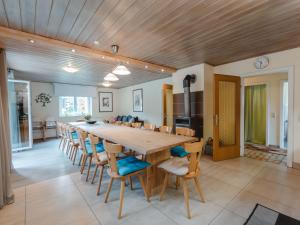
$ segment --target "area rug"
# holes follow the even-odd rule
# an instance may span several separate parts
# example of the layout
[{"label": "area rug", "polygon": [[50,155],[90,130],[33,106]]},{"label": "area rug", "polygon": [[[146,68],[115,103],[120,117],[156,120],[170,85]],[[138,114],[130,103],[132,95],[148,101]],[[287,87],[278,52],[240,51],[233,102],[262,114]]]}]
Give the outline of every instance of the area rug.
[{"label": "area rug", "polygon": [[249,149],[256,150],[264,152],[272,153],[275,154],[282,155],[286,156],[287,154],[287,150],[279,148],[275,146],[271,145],[268,146],[255,144],[249,143],[245,143],[245,148]]},{"label": "area rug", "polygon": [[266,207],[259,204],[256,204],[256,205],[253,211],[250,215],[246,222],[245,221],[244,225],[300,225],[300,221],[285,215]]},{"label": "area rug", "polygon": [[264,152],[250,149],[246,148],[245,147],[245,151],[244,156],[250,158],[262,161],[271,162],[277,164],[286,163],[286,156],[282,155],[275,154],[268,152]]}]

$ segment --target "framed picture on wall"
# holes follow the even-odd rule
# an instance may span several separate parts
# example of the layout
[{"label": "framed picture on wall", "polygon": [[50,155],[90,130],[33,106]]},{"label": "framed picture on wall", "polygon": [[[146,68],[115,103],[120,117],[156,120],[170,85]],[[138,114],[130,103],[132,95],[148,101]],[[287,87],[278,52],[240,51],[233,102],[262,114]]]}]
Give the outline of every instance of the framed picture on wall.
[{"label": "framed picture on wall", "polygon": [[113,93],[111,92],[99,92],[99,112],[113,112]]},{"label": "framed picture on wall", "polygon": [[134,90],[133,91],[133,112],[143,112],[143,89],[136,89]]}]

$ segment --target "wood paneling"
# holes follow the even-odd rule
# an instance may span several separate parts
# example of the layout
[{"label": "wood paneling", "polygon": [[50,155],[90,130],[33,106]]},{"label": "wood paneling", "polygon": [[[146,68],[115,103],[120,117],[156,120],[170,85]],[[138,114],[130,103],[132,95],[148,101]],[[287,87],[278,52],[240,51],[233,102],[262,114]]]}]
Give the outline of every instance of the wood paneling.
[{"label": "wood paneling", "polygon": [[[253,0],[249,1],[233,0],[194,0],[145,0],[28,0],[24,1],[14,0],[1,0],[0,5],[0,25],[27,32],[34,33],[94,49],[110,51],[110,46],[116,43],[121,46],[120,55],[156,64],[169,66],[177,69],[205,62],[212,65],[218,65],[260,55],[292,48],[300,46],[300,28],[299,24],[300,16],[300,7],[299,0],[291,0],[287,1],[279,0]],[[99,41],[98,45],[93,44],[95,40]],[[22,48],[20,48],[18,53],[22,55]]]}]

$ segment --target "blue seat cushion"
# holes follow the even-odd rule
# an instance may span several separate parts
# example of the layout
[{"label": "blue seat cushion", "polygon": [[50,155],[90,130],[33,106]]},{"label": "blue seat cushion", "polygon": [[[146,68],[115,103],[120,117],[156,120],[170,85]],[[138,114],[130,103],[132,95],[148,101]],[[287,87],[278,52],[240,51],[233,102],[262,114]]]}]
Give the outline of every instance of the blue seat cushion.
[{"label": "blue seat cushion", "polygon": [[[92,154],[93,152],[90,141],[88,140],[86,140],[85,143],[86,149],[88,154]],[[96,152],[99,153],[105,151],[104,146],[102,142],[98,142],[100,143],[96,144]]]},{"label": "blue seat cushion", "polygon": [[131,173],[144,169],[151,165],[150,163],[140,160],[135,157],[131,156],[130,156],[123,159],[121,159],[117,161],[118,173],[119,175],[124,176]]},{"label": "blue seat cushion", "polygon": [[72,139],[78,139],[78,135],[76,131],[72,131],[74,132],[71,132]]},{"label": "blue seat cushion", "polygon": [[176,147],[172,147],[171,150],[171,155],[175,157],[182,157],[180,158],[187,156],[189,153],[185,151],[184,147],[182,146],[174,146]]}]

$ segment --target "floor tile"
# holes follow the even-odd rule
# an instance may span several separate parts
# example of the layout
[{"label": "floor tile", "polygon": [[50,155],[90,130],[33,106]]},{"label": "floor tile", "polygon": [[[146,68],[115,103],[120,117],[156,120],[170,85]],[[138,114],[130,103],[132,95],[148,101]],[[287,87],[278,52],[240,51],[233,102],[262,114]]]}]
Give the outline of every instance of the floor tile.
[{"label": "floor tile", "polygon": [[246,219],[236,214],[224,209],[210,224],[211,225],[230,225],[228,224],[233,225],[243,225],[245,223]]}]

